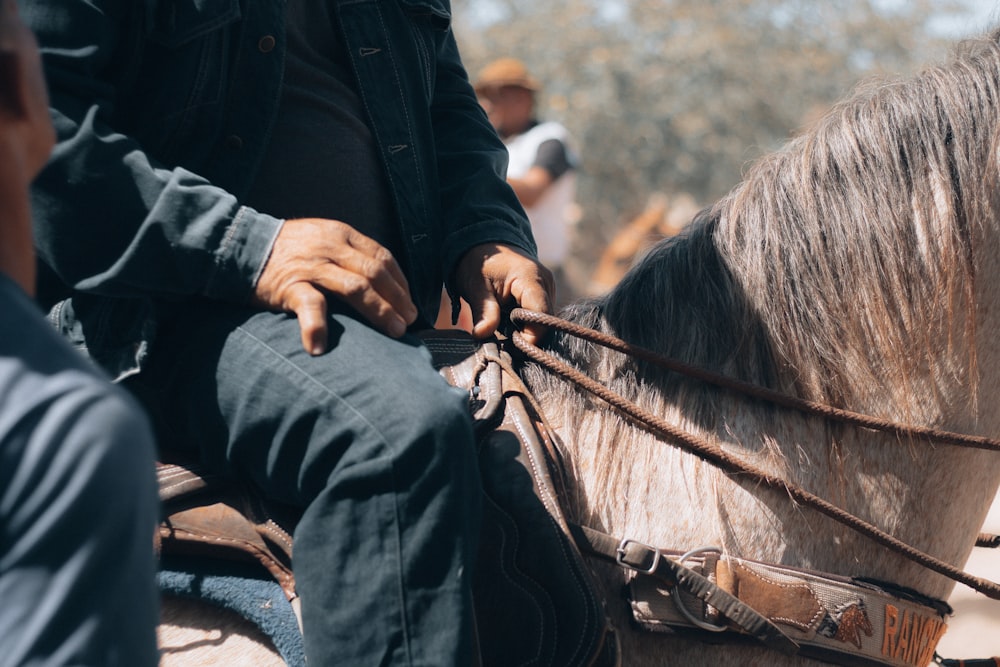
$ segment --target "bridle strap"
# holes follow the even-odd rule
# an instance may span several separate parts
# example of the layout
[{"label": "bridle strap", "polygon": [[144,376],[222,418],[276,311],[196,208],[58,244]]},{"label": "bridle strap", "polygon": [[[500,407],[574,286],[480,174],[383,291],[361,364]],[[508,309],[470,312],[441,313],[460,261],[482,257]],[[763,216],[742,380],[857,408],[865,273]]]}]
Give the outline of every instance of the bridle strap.
[{"label": "bridle strap", "polygon": [[[513,331],[511,341],[522,353],[551,372],[568,380],[606,402],[663,439],[671,440],[687,451],[718,468],[728,475],[739,480],[752,482],[782,491],[801,504],[821,513],[879,544],[926,568],[967,586],[993,599],[1000,600],[1000,584],[977,577],[911,546],[795,484],[785,481],[733,456],[715,444],[678,428],[621,396],[529,342],[517,331]],[[530,322],[548,326],[673,370],[667,363],[692,369],[696,368],[668,360],[652,352],[612,337],[549,315],[515,308],[510,314],[511,322],[516,325]],[[949,434],[958,438],[979,441],[981,448],[1000,449],[1000,443],[984,438]],[[931,430],[898,426],[888,432],[903,433],[897,429],[906,429],[906,433]],[[725,377],[703,369],[696,369],[715,377],[715,384]],[[764,388],[733,380],[734,385],[745,385],[759,390]],[[952,440],[950,444],[967,444]],[[871,428],[877,427],[850,421]],[[766,398],[761,393],[754,393],[761,398]],[[777,392],[763,390],[771,395]],[[778,394],[785,399],[792,398]]]}]

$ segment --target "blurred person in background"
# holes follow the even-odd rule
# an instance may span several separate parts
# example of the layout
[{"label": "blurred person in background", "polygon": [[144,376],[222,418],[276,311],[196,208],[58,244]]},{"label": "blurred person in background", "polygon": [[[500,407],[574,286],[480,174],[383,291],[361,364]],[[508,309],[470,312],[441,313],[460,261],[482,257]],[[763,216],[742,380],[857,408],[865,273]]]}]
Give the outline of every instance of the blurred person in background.
[{"label": "blurred person in background", "polygon": [[556,121],[539,121],[537,99],[543,87],[522,62],[516,58],[504,57],[487,64],[479,73],[474,84],[478,99],[507,148],[510,157],[507,179],[527,213],[538,248],[538,259],[553,272],[556,280],[556,304],[562,306],[573,300],[576,296],[566,276],[566,261],[569,255],[578,215],[575,200],[576,176],[578,162],[568,130]]}]

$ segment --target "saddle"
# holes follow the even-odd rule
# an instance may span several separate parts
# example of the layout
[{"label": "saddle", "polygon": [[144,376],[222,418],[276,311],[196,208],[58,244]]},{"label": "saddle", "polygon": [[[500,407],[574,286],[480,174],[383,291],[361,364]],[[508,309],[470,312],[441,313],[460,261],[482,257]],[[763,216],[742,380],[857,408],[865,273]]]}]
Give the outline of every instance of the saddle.
[{"label": "saddle", "polygon": [[[573,538],[563,509],[564,489],[554,437],[513,366],[511,358],[496,339],[482,344],[458,331],[427,331],[422,336],[433,357],[435,367],[453,385],[467,391],[474,424],[484,497],[481,535],[473,592],[481,664],[487,667],[614,666],[620,661],[616,639],[591,574]],[[257,563],[271,575],[291,602],[297,597],[291,559],[296,512],[264,500],[252,487],[181,461],[166,461],[156,464],[165,516],[159,527],[158,543],[161,553]]]}]

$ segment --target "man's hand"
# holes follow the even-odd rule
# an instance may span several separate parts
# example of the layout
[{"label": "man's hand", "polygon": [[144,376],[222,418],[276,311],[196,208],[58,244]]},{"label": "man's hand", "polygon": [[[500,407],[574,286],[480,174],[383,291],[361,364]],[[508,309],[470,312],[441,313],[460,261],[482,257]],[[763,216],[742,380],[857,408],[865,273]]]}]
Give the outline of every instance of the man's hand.
[{"label": "man's hand", "polygon": [[[493,334],[500,323],[502,309],[511,309],[516,306],[550,314],[553,300],[554,282],[551,272],[535,260],[516,248],[494,243],[473,246],[461,259],[456,270],[456,284],[461,296],[470,304],[473,317],[473,334],[476,338],[483,339]],[[523,333],[526,339],[533,344],[539,343],[546,329],[537,325],[527,325]]]},{"label": "man's hand", "polygon": [[327,345],[327,298],[331,296],[349,304],[378,329],[393,337],[401,337],[417,316],[417,309],[410,297],[407,282],[398,264],[386,248],[342,222],[328,219],[304,218],[285,221],[254,291],[253,301],[267,309],[293,312],[298,318],[304,348],[312,355],[324,353]]}]

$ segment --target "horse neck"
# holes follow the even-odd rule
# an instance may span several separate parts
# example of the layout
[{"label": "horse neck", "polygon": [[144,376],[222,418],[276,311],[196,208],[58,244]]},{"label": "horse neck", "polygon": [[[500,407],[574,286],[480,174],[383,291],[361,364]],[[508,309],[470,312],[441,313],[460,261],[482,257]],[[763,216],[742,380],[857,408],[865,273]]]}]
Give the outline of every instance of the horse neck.
[{"label": "horse neck", "polygon": [[[667,441],[594,417],[577,423],[578,429],[559,428],[570,452],[568,460],[575,483],[577,512],[586,522],[619,537],[628,537],[665,548],[684,550],[702,546],[717,546],[732,555],[849,576],[868,577],[907,586],[935,598],[946,599],[953,583],[887,551],[866,538],[809,509],[796,506],[784,493],[738,482]],[[894,438],[777,412],[771,417],[749,418],[744,399],[734,398],[718,429],[706,430],[676,409],[660,413],[666,420],[725,448],[743,460],[802,487],[873,524],[906,543],[958,566],[965,562],[995,491],[1000,470],[997,454],[918,442],[901,442]]]},{"label": "horse neck", "polygon": [[[712,544],[733,555],[849,576],[869,577],[912,588],[932,597],[946,599],[954,583],[914,564],[829,519],[792,503],[786,494],[735,480],[695,457],[628,424],[606,409],[581,409],[550,394],[542,399],[565,444],[578,502],[577,513],[586,521],[613,534],[679,550]],[[719,445],[744,460],[832,502],[912,546],[958,566],[964,564],[1000,481],[1000,454],[907,440],[823,421],[699,386],[643,399],[647,408],[676,426]],[[958,346],[951,346],[951,355],[926,369],[927,378],[909,377],[908,388],[924,391],[935,406],[925,416],[934,427],[986,435],[1000,434],[998,382],[983,381],[974,401],[962,387],[967,378]],[[1000,256],[996,248],[988,261],[979,262],[976,301],[984,306],[976,310],[978,374],[988,380],[1000,374],[1000,357],[992,340],[1000,307],[993,289],[992,257]],[[864,403],[850,407],[882,416],[899,414],[886,392],[869,392]],[[950,349],[946,341],[960,331],[941,331],[940,350]],[[704,331],[670,331],[670,337],[703,336]],[[963,317],[956,317],[954,326],[963,330]],[[943,382],[936,375],[952,376]]]}]

